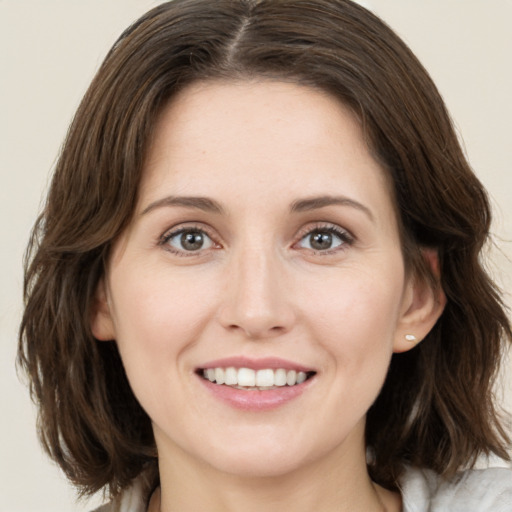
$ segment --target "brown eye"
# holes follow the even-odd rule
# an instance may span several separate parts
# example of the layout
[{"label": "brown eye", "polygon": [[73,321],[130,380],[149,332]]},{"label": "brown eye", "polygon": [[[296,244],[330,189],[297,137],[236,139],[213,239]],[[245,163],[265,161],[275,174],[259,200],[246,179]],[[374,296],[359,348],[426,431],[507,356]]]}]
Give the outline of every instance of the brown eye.
[{"label": "brown eye", "polygon": [[180,238],[180,242],[182,246],[185,250],[194,251],[201,249],[204,243],[204,239],[202,233],[196,232],[191,232],[187,233],[183,233]]},{"label": "brown eye", "polygon": [[299,241],[299,245],[300,247],[317,251],[327,251],[339,248],[346,244],[350,244],[352,240],[348,233],[334,228],[324,228],[320,229],[318,228],[311,231]]},{"label": "brown eye", "polygon": [[312,249],[319,250],[323,250],[330,249],[333,243],[333,237],[331,233],[321,232],[315,232],[309,235],[310,245]]},{"label": "brown eye", "polygon": [[167,237],[166,242],[173,249],[179,252],[192,252],[199,251],[203,249],[207,249],[213,247],[213,242],[209,236],[203,231],[195,229],[188,229],[186,230],[179,230],[178,232],[172,233]]}]

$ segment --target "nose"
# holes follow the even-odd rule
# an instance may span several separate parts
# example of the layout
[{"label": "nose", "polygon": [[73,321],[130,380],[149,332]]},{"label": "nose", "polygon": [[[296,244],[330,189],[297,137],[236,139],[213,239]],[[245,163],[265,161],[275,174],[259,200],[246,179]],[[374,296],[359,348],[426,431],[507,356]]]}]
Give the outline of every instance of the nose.
[{"label": "nose", "polygon": [[219,310],[219,320],[225,329],[232,331],[238,331],[248,338],[253,340],[270,338],[278,336],[290,330],[295,322],[295,315],[293,306],[290,300],[292,292],[287,284],[287,279],[283,263],[277,255],[254,246],[246,248],[232,258],[229,267],[222,303]]}]

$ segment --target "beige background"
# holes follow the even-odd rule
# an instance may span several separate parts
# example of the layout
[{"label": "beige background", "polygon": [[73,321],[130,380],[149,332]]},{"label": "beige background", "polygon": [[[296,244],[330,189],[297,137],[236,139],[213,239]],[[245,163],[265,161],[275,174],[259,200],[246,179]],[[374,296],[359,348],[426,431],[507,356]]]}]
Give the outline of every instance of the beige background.
[{"label": "beige background", "polygon": [[[0,341],[0,512],[16,511],[63,512],[90,510],[97,501],[75,505],[72,491],[55,468],[41,453],[35,437],[34,414],[26,390],[18,381],[13,365],[21,303],[21,260],[30,228],[37,214],[52,167],[74,110],[105,53],[123,29],[138,16],[159,2],[148,0],[0,0],[0,226],[1,230]],[[512,68],[510,58],[512,50],[512,0],[371,0],[363,2],[388,22],[410,45],[431,73],[447,102],[476,172],[489,190],[495,206],[494,236],[500,249],[492,252],[491,268],[505,289],[512,290],[512,98]],[[509,363],[499,393],[505,390],[505,405],[512,411],[512,371]]]}]

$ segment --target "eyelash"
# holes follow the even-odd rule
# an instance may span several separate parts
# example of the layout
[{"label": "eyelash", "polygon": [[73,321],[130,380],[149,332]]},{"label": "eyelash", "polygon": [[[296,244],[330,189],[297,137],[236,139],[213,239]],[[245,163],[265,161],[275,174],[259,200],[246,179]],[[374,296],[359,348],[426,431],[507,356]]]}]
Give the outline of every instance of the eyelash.
[{"label": "eyelash", "polygon": [[[318,224],[304,230],[299,233],[299,240],[292,245],[294,247],[309,236],[316,232],[325,233],[337,236],[341,241],[340,245],[332,249],[319,250],[304,248],[310,251],[315,255],[327,256],[345,250],[355,242],[355,238],[346,230],[332,224]],[[214,247],[221,245],[216,242],[214,237],[208,230],[203,227],[193,225],[186,226],[166,232],[159,238],[158,245],[164,247],[165,250],[175,255],[182,257],[190,257],[197,256],[205,250],[191,251],[178,250],[169,245],[170,240],[184,233],[191,232],[206,235],[211,241]]]},{"label": "eyelash", "polygon": [[303,232],[299,233],[299,241],[293,245],[296,245],[309,236],[316,232],[322,233],[326,233],[337,236],[342,242],[339,246],[331,249],[322,250],[308,249],[313,252],[314,255],[328,256],[347,249],[349,247],[355,242],[355,237],[346,230],[336,225],[320,223],[313,227],[309,227]]},{"label": "eyelash", "polygon": [[213,245],[219,245],[215,240],[208,230],[203,227],[192,225],[186,226],[166,232],[160,237],[158,245],[164,247],[164,249],[173,254],[182,257],[190,257],[197,256],[202,250],[194,251],[183,251],[173,248],[169,243],[170,240],[184,233],[190,232],[193,233],[199,233],[207,236],[211,240]]}]

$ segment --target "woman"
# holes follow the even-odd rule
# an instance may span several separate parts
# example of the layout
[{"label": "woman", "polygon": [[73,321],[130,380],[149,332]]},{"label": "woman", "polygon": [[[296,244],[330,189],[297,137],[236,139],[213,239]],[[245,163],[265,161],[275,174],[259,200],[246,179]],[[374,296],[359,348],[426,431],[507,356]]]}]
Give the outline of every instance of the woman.
[{"label": "woman", "polygon": [[391,30],[365,9],[345,0],[243,1],[173,0],[150,11],[124,33],[108,55],[77,111],[61,154],[44,211],[34,229],[26,273],[26,309],[21,329],[20,361],[32,379],[32,391],[40,406],[41,437],[47,450],[84,494],[106,488],[114,500],[105,510],[320,510],[324,511],[511,510],[512,482],[510,470],[465,471],[481,455],[495,454],[507,460],[509,440],[493,406],[491,388],[502,347],[512,336],[498,291],[482,267],[478,257],[489,232],[490,212],[485,192],[467,164],[440,96],[422,66]]}]

